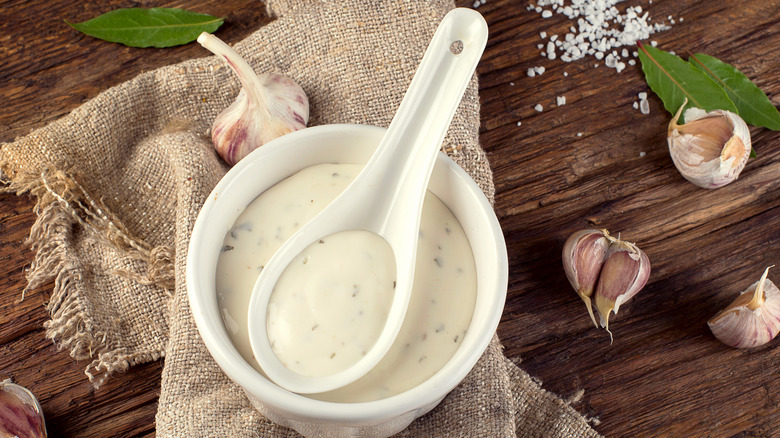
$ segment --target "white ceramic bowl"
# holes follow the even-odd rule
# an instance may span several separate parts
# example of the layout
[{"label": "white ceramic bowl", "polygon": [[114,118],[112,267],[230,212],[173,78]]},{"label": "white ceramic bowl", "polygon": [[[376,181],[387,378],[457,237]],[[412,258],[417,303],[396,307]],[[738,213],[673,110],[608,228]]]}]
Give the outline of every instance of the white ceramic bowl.
[{"label": "white ceramic bowl", "polygon": [[476,262],[478,291],[473,319],[460,347],[439,372],[419,385],[403,393],[378,401],[359,403],[339,403],[319,401],[286,391],[272,383],[245,361],[231,342],[219,314],[215,284],[217,260],[226,234],[245,207],[262,192],[305,167],[322,163],[365,163],[384,134],[384,128],[360,125],[325,125],[300,130],[281,137],[252,152],[228,172],[206,200],[193,228],[187,259],[186,280],[191,309],[200,334],[210,353],[228,377],[243,388],[253,405],[270,420],[309,436],[389,436],[402,430],[416,418],[433,409],[469,372],[487,347],[496,329],[502,313],[506,295],[508,274],[506,248],[500,226],[486,198],[468,174],[444,154],[439,154],[428,188],[449,207],[461,224],[470,242]]}]

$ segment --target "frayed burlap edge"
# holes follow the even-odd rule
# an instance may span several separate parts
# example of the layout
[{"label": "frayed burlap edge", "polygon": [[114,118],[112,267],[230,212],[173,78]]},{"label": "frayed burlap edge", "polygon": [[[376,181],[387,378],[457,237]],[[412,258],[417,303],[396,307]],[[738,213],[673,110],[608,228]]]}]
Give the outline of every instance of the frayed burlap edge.
[{"label": "frayed burlap edge", "polygon": [[90,196],[76,180],[65,172],[49,167],[37,173],[16,172],[8,163],[0,163],[3,187],[0,191],[20,195],[29,194],[37,201],[33,209],[37,217],[25,242],[35,254],[26,274],[27,285],[22,292],[22,300],[27,292],[55,280],[46,308],[52,318],[44,323],[47,337],[77,360],[94,359],[84,371],[96,389],[113,373],[126,371],[131,365],[160,359],[165,352],[143,351],[128,353],[126,348],[113,345],[109,340],[110,334],[96,329],[82,299],[83,294],[79,280],[80,272],[67,252],[67,241],[70,237],[72,227],[78,226],[91,230],[94,237],[102,240],[125,257],[144,262],[147,267],[146,272],[116,271],[112,272],[143,284],[160,286],[171,296],[174,289],[174,254],[171,248],[162,246],[151,248],[143,242],[130,236],[120,221],[114,217],[101,201]]}]

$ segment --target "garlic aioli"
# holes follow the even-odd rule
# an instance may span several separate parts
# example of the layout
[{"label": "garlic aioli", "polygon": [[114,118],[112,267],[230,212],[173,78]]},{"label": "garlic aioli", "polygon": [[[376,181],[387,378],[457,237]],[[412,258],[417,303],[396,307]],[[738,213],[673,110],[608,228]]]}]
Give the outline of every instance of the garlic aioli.
[{"label": "garlic aioli", "polygon": [[[421,222],[413,291],[406,318],[396,341],[381,362],[364,377],[342,388],[308,397],[335,402],[362,402],[382,399],[408,390],[432,376],[451,358],[459,346],[470,324],[476,300],[476,269],[470,245],[462,228],[448,208],[435,196],[428,191],[425,198]],[[248,303],[259,272],[284,241],[340,193],[362,169],[362,165],[346,164],[321,164],[304,169],[265,191],[247,206],[227,234],[218,260],[216,286],[218,301],[225,326],[232,341],[239,352],[253,367],[262,372],[254,357],[248,340],[247,317]],[[384,320],[372,323],[384,325]]]},{"label": "garlic aioli", "polygon": [[376,342],[385,324],[394,295],[396,267],[393,251],[385,240],[372,232],[361,230],[351,230],[331,234],[308,246],[290,262],[279,278],[269,299],[267,322],[268,339],[275,354],[288,369],[305,376],[316,377],[331,375],[344,370],[359,361]]}]

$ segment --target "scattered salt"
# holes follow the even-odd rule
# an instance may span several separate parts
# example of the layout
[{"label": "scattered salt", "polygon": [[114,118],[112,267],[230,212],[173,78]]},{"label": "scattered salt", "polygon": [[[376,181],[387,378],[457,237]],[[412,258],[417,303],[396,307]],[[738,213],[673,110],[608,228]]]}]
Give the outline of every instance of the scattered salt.
[{"label": "scattered salt", "polygon": [[564,77],[568,76],[568,73],[564,71],[563,74]]},{"label": "scattered salt", "polygon": [[520,121],[519,120],[516,124],[517,126],[521,126],[522,122]]},{"label": "scattered salt", "polygon": [[545,67],[541,66],[537,66],[533,68],[536,73],[536,74],[541,75],[545,72]]},{"label": "scattered salt", "polygon": [[[621,72],[627,65],[621,60],[629,57],[629,50],[624,46],[632,46],[640,39],[648,39],[651,34],[670,29],[669,25],[657,23],[651,24],[648,12],[643,11],[642,6],[628,6],[622,14],[615,6],[625,0],[571,0],[569,5],[564,5],[565,0],[536,0],[536,4],[529,5],[528,9],[532,10],[546,18],[551,17],[555,14],[560,14],[572,21],[576,21],[576,26],[569,26],[569,32],[561,36],[551,35],[544,51],[540,54],[548,59],[559,58],[566,62],[576,61],[590,55],[599,60],[612,56],[612,60],[608,58],[604,64]],[[547,32],[539,32],[542,39],[547,38]],[[656,46],[658,42],[652,41],[651,45]],[[633,56],[637,58],[638,54],[634,51]],[[636,65],[630,61],[628,65]]]},{"label": "scattered salt", "polygon": [[645,92],[641,92],[637,95],[640,100],[644,100],[647,99],[647,93]]},{"label": "scattered salt", "polygon": [[529,68],[527,71],[527,76],[532,77],[534,77],[536,74],[534,69],[533,68]]},{"label": "scattered salt", "polygon": [[566,97],[564,96],[557,96],[556,98],[556,102],[557,106],[562,106],[566,104]]},{"label": "scattered salt", "polygon": [[509,82],[510,87],[511,86],[515,86],[515,83],[513,82]]},{"label": "scattered salt", "polygon": [[577,137],[582,137],[583,133],[582,135],[582,132],[579,132],[575,135],[577,135]]},{"label": "scattered salt", "polygon": [[542,112],[543,110],[543,106],[540,104],[536,104],[534,107],[534,109],[538,112]]},{"label": "scattered salt", "polygon": [[646,156],[646,152],[642,151],[640,153],[639,151],[639,156],[642,157]]},{"label": "scattered salt", "polygon": [[634,101],[632,106],[633,106],[634,109],[638,109],[639,107],[639,105],[637,101]]}]

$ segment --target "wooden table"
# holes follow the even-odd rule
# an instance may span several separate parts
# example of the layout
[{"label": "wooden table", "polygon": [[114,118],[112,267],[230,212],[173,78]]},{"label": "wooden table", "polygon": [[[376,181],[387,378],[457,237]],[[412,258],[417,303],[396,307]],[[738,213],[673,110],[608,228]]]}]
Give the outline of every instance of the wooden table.
[{"label": "wooden table", "polygon": [[[632,108],[639,92],[649,92],[638,65],[619,73],[590,59],[569,63],[540,57],[540,32],[563,33],[572,23],[559,16],[547,19],[527,9],[528,0],[489,0],[478,8],[490,25],[490,41],[479,68],[482,109],[481,141],[495,171],[496,209],[507,239],[510,264],[509,294],[499,332],[509,357],[522,359],[521,367],[544,383],[544,387],[566,397],[585,391],[573,407],[599,421],[595,429],[608,436],[766,436],[780,434],[780,382],[777,378],[778,341],[749,352],[722,346],[710,333],[705,322],[759,276],[766,266],[780,263],[780,134],[763,129],[752,129],[757,158],[750,160],[739,181],[719,190],[702,190],[683,180],[668,157],[665,134],[670,116],[651,92],[648,116]],[[82,21],[118,7],[179,6],[228,18],[218,35],[234,43],[269,21],[260,3],[246,0],[189,0],[181,2],[110,1],[85,4],[63,0],[0,2],[0,102],[0,141],[9,141],[62,116],[101,91],[147,70],[205,54],[197,44],[162,50],[129,48],[80,36],[61,20]],[[32,199],[0,194],[0,374],[30,388],[41,400],[52,436],[152,436],[162,361],[136,366],[94,390],[83,373],[86,363],[73,360],[44,337],[45,307],[52,285],[29,291],[21,302],[25,270],[33,256],[23,243],[35,218]],[[643,5],[657,22],[670,15],[678,21],[671,30],[652,36],[662,48],[682,54],[704,52],[736,65],[768,94],[776,106],[780,103],[780,6],[777,0],[655,0],[626,2]],[[604,227],[644,248],[654,266],[648,286],[610,321],[616,340],[592,326],[583,305],[566,280],[559,260],[563,242],[572,231],[588,227]],[[525,71],[533,66],[545,66],[545,74],[529,78]],[[566,105],[556,106],[556,96],[566,96]],[[458,0],[460,6],[472,7],[472,0]],[[780,281],[777,269],[769,274]]]}]

